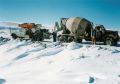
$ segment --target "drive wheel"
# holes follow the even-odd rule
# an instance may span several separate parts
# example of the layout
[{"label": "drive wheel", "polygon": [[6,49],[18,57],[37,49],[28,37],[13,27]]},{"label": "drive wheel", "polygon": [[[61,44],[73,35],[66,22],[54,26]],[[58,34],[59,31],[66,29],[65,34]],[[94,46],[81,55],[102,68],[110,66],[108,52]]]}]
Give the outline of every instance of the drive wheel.
[{"label": "drive wheel", "polygon": [[69,38],[68,36],[68,42],[70,42],[74,41],[74,37],[70,36]]},{"label": "drive wheel", "polygon": [[108,45],[112,46],[113,44],[113,39],[109,37],[110,38],[106,38],[105,44]]},{"label": "drive wheel", "polygon": [[19,37],[14,33],[11,34],[11,35],[13,39],[17,39]]},{"label": "drive wheel", "polygon": [[82,43],[82,39],[81,39],[77,37],[75,37],[74,41],[78,43]]}]

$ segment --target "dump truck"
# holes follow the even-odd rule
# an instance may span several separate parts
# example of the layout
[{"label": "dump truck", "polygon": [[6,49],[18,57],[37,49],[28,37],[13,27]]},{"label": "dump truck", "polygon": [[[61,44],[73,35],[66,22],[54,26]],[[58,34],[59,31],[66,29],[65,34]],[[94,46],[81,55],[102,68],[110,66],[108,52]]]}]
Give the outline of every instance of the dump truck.
[{"label": "dump truck", "polygon": [[19,26],[18,30],[13,31],[12,29],[11,34],[11,36],[15,39],[19,38],[24,39],[28,39],[26,40],[31,39],[33,41],[43,41],[45,39],[49,39],[50,38],[49,35],[50,34],[48,29],[43,29],[41,24],[29,23],[21,23],[23,24],[18,24],[18,28]]},{"label": "dump truck", "polygon": [[60,33],[58,37],[59,41],[64,42],[69,42],[73,41],[78,42],[82,42],[83,38],[84,39],[87,41],[91,41],[92,35],[93,30],[95,29],[96,33],[96,41],[99,42],[104,42],[104,44],[109,45],[117,45],[117,44],[119,37],[118,32],[116,31],[110,30],[106,30],[104,26],[103,25],[99,25],[95,26],[95,28],[93,27],[93,23],[90,21],[84,18],[79,17],[75,17],[71,18],[61,18],[60,22],[60,26],[59,28],[57,21],[55,27],[53,27],[58,29],[53,29],[57,31],[55,32],[62,31],[61,35]]}]

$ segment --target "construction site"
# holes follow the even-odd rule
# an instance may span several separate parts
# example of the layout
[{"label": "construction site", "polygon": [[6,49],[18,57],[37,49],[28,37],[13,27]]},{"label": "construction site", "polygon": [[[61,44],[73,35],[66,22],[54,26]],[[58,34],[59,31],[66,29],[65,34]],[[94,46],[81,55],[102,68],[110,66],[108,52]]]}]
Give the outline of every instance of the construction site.
[{"label": "construction site", "polygon": [[0,84],[120,84],[120,9],[120,0],[0,0]]},{"label": "construction site", "polygon": [[24,40],[22,39],[27,40],[31,39],[29,40],[34,41],[44,41],[44,39],[49,39],[53,36],[51,36],[53,32],[58,34],[55,38],[58,40],[56,41],[63,42],[75,42],[80,43],[83,41],[81,40],[92,41],[92,37],[93,37],[92,33],[93,31],[97,32],[95,34],[95,38],[96,42],[103,42],[104,46],[105,45],[117,46],[117,44],[119,40],[120,37],[119,36],[118,31],[110,30],[109,30],[102,25],[103,24],[96,25],[92,22],[84,18],[78,17],[74,17],[72,18],[62,18],[61,17],[60,22],[55,22],[54,28],[53,28],[51,33],[49,30],[50,29],[46,29],[42,27],[42,24],[28,23],[18,24],[18,30],[11,30],[10,28],[11,35],[13,39],[21,38],[19,39]]}]

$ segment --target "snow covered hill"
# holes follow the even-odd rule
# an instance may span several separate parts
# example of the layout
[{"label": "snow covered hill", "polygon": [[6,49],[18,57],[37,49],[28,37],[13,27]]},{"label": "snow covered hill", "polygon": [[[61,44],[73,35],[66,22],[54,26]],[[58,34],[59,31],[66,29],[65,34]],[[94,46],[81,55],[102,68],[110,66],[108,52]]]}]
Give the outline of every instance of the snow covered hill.
[{"label": "snow covered hill", "polygon": [[118,47],[100,45],[96,45],[94,46],[90,44],[85,43],[81,44],[72,42],[73,43],[69,43],[59,44],[57,41],[56,43],[50,42],[40,42],[33,43],[30,41],[26,41],[12,40],[9,35],[9,31],[5,30],[4,31],[0,31],[0,36],[7,38],[10,38],[11,40],[5,41],[3,45],[2,43],[0,46],[0,84],[120,84],[120,44],[118,44]]}]

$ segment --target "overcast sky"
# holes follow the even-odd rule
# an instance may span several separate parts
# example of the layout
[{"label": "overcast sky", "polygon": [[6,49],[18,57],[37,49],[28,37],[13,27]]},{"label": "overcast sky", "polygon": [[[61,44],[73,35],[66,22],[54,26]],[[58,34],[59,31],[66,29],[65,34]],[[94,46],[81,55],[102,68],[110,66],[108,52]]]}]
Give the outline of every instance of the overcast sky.
[{"label": "overcast sky", "polygon": [[54,24],[55,21],[59,21],[59,18],[64,17],[74,17],[76,16],[83,17],[91,21],[96,24],[102,24],[106,26],[104,27],[113,28],[120,28],[120,0],[0,0],[0,21],[18,22],[33,22],[45,24]]}]

